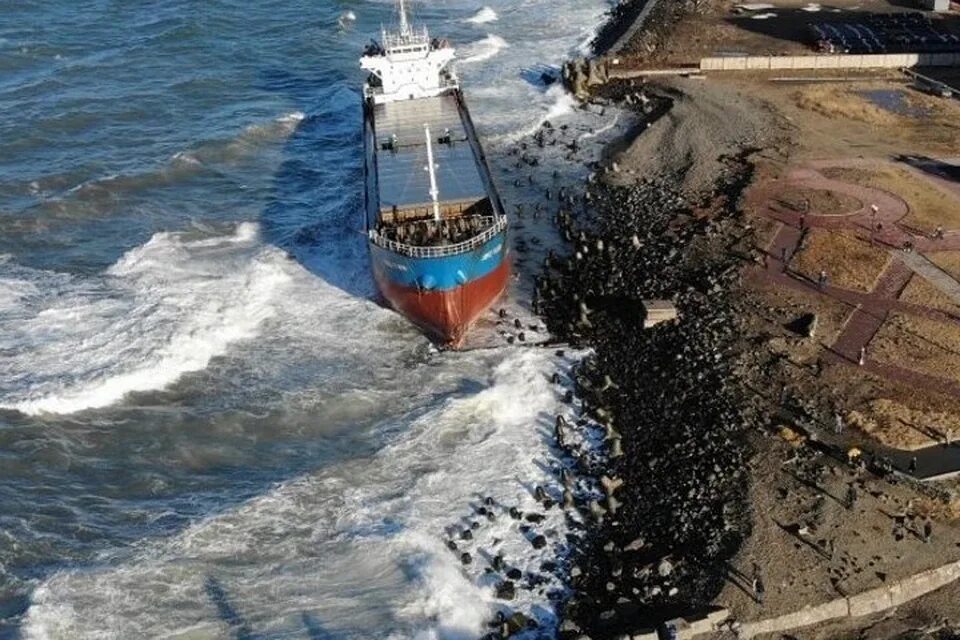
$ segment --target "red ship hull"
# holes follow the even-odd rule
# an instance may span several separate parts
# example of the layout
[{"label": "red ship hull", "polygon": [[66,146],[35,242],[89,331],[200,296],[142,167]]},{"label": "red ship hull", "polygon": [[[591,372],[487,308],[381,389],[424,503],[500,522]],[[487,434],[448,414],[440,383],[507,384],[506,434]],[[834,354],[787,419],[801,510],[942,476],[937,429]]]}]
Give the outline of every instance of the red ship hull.
[{"label": "red ship hull", "polygon": [[510,260],[505,257],[494,270],[487,274],[453,289],[438,291],[425,291],[397,284],[375,268],[375,278],[381,293],[394,308],[445,345],[455,348],[459,347],[468,329],[502,294],[506,288],[511,270]]}]

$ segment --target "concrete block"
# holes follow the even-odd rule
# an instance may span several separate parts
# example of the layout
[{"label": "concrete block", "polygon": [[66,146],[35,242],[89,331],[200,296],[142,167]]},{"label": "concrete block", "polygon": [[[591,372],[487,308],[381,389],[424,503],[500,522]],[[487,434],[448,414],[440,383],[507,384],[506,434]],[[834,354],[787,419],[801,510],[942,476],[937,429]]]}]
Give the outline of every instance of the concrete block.
[{"label": "concrete block", "polygon": [[663,322],[671,321],[677,319],[678,313],[674,303],[668,300],[644,300],[643,304],[646,314],[644,322],[644,327],[649,328]]},{"label": "concrete block", "polygon": [[890,587],[876,588],[848,598],[849,609],[851,617],[859,617],[869,615],[880,612],[892,606],[891,594]]},{"label": "concrete block", "polygon": [[656,630],[648,629],[642,629],[635,633],[631,636],[632,640],[659,640],[659,636]]},{"label": "concrete block", "polygon": [[708,613],[707,616],[714,628],[715,628],[727,621],[730,616],[729,609],[723,608]]},{"label": "concrete block", "polygon": [[706,615],[694,617],[689,615],[686,619],[689,626],[688,632],[690,637],[704,634],[712,632],[714,629],[713,625],[709,618]]},{"label": "concrete block", "polygon": [[748,57],[732,57],[725,60],[724,67],[725,69],[736,70],[746,70]]},{"label": "concrete block", "polygon": [[847,617],[849,611],[846,599],[840,598],[821,605],[806,608],[774,618],[752,623],[745,623],[742,628],[741,637],[751,637],[757,635],[786,631],[792,629],[814,625],[832,619]]}]

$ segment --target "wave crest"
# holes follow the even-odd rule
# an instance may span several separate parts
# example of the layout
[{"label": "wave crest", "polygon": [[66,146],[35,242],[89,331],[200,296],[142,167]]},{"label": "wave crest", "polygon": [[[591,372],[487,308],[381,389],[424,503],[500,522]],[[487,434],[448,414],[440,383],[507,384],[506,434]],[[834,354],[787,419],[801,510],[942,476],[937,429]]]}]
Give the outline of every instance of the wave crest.
[{"label": "wave crest", "polygon": [[464,22],[474,24],[486,24],[492,22],[497,21],[499,17],[495,10],[487,6],[485,6],[472,16],[463,20]]},{"label": "wave crest", "polygon": [[6,399],[0,407],[32,414],[67,413],[114,404],[130,392],[163,389],[186,373],[204,369],[214,357],[224,354],[232,343],[254,337],[263,321],[274,315],[279,298],[291,277],[283,269],[285,260],[279,250],[259,245],[257,225],[243,222],[231,235],[195,238],[184,232],[155,234],[147,243],[127,252],[98,279],[78,278],[44,271],[26,270],[7,278],[0,274],[0,292],[10,288],[8,280],[19,280],[31,297],[9,301],[0,343],[14,345],[14,354],[0,370],[0,386]]},{"label": "wave crest", "polygon": [[494,34],[489,34],[486,38],[471,44],[466,47],[467,57],[460,62],[466,64],[481,62],[492,58],[511,45],[501,37]]}]

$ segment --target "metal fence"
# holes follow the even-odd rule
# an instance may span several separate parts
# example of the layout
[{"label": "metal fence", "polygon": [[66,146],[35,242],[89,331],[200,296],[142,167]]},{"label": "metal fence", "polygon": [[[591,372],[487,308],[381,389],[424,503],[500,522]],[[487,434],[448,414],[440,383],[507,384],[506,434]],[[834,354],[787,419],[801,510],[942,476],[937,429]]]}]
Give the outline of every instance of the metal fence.
[{"label": "metal fence", "polygon": [[488,221],[492,224],[481,233],[463,242],[451,245],[431,246],[418,246],[401,243],[387,238],[375,230],[369,230],[369,239],[377,246],[402,255],[418,258],[436,258],[457,255],[469,252],[484,244],[506,229],[507,225],[507,216],[484,217],[484,221]]}]

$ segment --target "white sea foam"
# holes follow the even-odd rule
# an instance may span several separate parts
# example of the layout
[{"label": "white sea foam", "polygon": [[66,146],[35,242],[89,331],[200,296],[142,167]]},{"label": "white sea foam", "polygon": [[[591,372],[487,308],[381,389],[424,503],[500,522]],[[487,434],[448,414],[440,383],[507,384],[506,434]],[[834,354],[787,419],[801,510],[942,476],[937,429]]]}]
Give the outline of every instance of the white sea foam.
[{"label": "white sea foam", "polygon": [[497,21],[499,16],[495,10],[487,6],[485,6],[472,16],[463,20],[464,22],[474,24],[485,24]]},{"label": "white sea foam", "polygon": [[464,64],[476,63],[488,60],[496,56],[503,50],[509,47],[509,43],[500,36],[493,34],[489,34],[486,38],[465,47],[466,56],[460,61]]},{"label": "white sea foam", "polygon": [[577,106],[577,100],[558,83],[549,88],[544,94],[547,99],[551,100],[539,118],[526,127],[496,138],[497,142],[513,142],[535,133],[548,121],[552,123],[558,119],[573,113]]},{"label": "white sea foam", "polygon": [[22,306],[0,330],[0,344],[14,352],[0,367],[3,406],[27,413],[68,413],[115,403],[131,392],[160,389],[174,382],[185,373],[205,368],[211,359],[226,352],[231,344],[255,336],[261,323],[274,314],[276,301],[289,280],[280,251],[259,246],[256,225],[244,222],[232,235],[193,239],[182,233],[158,233],[147,243],[126,253],[98,279],[77,278],[46,272],[33,272],[33,281],[20,290],[35,292],[29,304]]},{"label": "white sea foam", "polygon": [[[391,418],[399,421],[397,439],[370,459],[355,459],[285,483],[238,507],[194,524],[172,539],[144,541],[132,554],[100,568],[58,572],[34,590],[23,627],[25,639],[72,638],[178,637],[189,632],[203,637],[225,633],[218,604],[225,601],[252,635],[275,637],[303,635],[306,621],[352,637],[386,637],[385,629],[394,629],[393,638],[461,640],[478,637],[499,603],[493,595],[495,576],[484,571],[493,555],[502,554],[508,565],[539,574],[541,564],[562,551],[567,524],[562,510],[554,507],[535,528],[551,542],[538,552],[504,511],[512,504],[527,512],[540,510],[529,491],[539,483],[555,494],[559,491],[548,467],[556,462],[547,445],[548,424],[554,413],[567,410],[547,377],[558,363],[554,355],[534,350],[509,350],[494,354],[439,354],[437,365],[457,375],[437,378],[441,389],[468,375],[485,388]],[[468,504],[478,504],[480,495],[491,495],[498,503],[496,521],[481,520],[472,542],[459,542],[461,551],[471,552],[475,561],[466,567],[442,543],[443,530],[460,530],[476,518]],[[520,589],[509,607],[539,616],[547,632],[556,621],[542,608],[543,590],[561,587],[551,578],[540,592]],[[428,366],[415,377],[438,368]]]}]

